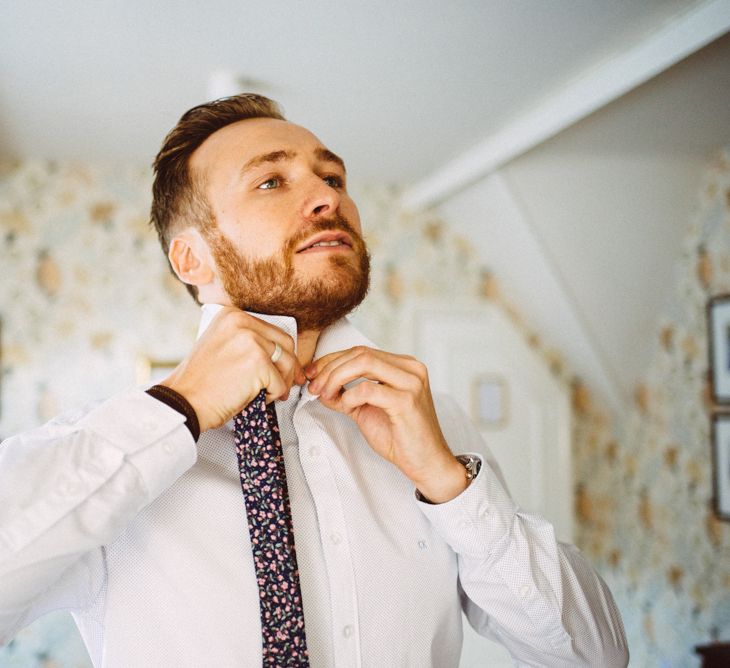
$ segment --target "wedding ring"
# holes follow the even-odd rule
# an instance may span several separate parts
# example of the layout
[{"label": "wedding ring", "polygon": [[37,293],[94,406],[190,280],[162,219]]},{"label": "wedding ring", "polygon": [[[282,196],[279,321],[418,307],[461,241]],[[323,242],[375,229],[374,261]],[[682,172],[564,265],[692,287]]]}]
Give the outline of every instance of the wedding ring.
[{"label": "wedding ring", "polygon": [[281,358],[282,352],[282,348],[278,342],[275,342],[275,348],[272,354],[271,355],[271,359],[273,363],[276,363]]}]

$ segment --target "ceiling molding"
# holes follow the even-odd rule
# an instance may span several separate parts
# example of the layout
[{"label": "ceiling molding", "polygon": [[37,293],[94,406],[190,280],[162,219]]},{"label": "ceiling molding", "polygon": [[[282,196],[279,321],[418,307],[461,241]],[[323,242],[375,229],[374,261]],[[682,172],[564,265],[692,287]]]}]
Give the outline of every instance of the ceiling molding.
[{"label": "ceiling molding", "polygon": [[530,111],[448,163],[431,175],[410,187],[402,194],[401,203],[406,209],[417,210],[432,206],[520,155],[532,149],[558,133],[625,94],[721,36],[730,30],[730,3],[726,0],[708,0],[683,13],[631,48],[590,69],[538,104]]}]

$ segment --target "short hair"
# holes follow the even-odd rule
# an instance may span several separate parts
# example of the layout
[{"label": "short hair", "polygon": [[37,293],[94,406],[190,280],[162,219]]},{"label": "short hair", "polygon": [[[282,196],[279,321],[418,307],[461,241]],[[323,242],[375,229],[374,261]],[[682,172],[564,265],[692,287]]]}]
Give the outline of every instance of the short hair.
[{"label": "short hair", "polygon": [[[164,253],[167,257],[171,240],[177,229],[184,225],[192,225],[204,231],[213,222],[210,207],[199,184],[192,178],[189,167],[190,156],[213,133],[230,124],[243,120],[261,118],[285,119],[278,103],[264,96],[251,93],[243,93],[234,96],[223,98],[196,106],[185,112],[173,129],[168,133],[153,163],[154,176],[150,220],[156,231]],[[185,284],[188,291],[198,303],[197,286]]]}]

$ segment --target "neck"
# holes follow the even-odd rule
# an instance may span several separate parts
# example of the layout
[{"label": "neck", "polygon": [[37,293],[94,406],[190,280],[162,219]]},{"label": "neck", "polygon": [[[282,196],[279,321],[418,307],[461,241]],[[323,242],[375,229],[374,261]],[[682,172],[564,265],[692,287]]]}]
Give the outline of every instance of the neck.
[{"label": "neck", "polygon": [[312,362],[318,340],[320,334],[320,330],[310,330],[298,333],[297,338],[297,357],[302,367],[305,367]]}]

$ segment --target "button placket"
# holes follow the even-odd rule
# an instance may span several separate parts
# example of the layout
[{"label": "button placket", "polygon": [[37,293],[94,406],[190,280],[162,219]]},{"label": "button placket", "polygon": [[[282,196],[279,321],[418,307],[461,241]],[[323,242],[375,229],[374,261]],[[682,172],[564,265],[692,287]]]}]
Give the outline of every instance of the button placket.
[{"label": "button placket", "polygon": [[345,513],[327,450],[335,445],[329,443],[326,436],[309,410],[314,403],[304,404],[300,402],[293,420],[300,444],[309,442],[313,444],[308,448],[300,448],[300,459],[304,476],[315,505],[327,577],[329,581],[333,620],[352,620],[335,631],[334,645],[335,653],[335,665],[360,666],[359,645],[355,631],[357,627],[357,606],[353,564],[346,532]]}]

